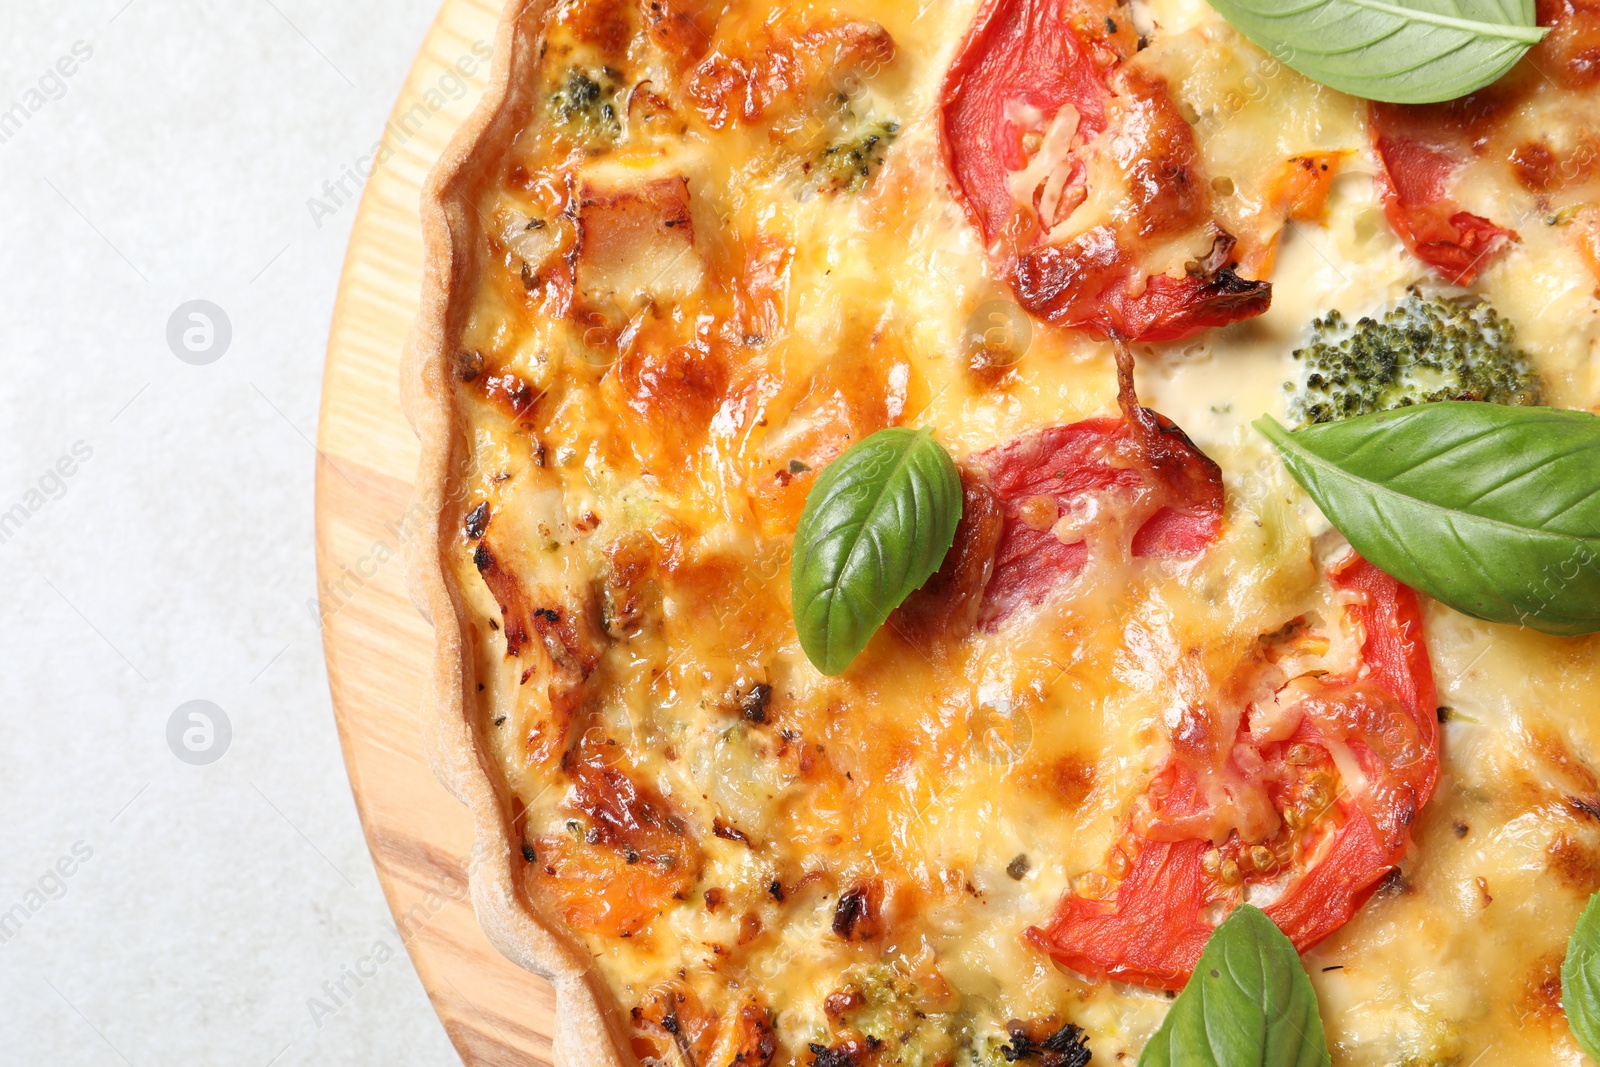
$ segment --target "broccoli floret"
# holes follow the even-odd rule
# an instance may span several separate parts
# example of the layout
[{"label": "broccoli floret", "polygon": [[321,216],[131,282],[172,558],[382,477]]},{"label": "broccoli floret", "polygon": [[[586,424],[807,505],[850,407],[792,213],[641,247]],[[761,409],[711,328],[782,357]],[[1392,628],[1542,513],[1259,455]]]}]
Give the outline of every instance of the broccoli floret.
[{"label": "broccoli floret", "polygon": [[995,1020],[989,1004],[978,997],[951,998],[947,985],[935,993],[892,964],[881,962],[847,970],[845,984],[837,995],[844,1003],[834,1019],[834,1031],[818,1031],[808,1047],[816,1067],[830,1067],[845,1060],[835,1058],[836,1029],[841,1025],[872,1045],[874,1067],[1084,1067],[1092,1062],[1082,1027],[1054,1018],[1023,1022],[1014,1019],[1002,1024]]},{"label": "broccoli floret", "polygon": [[900,127],[898,121],[875,119],[857,123],[851,131],[826,146],[815,162],[807,165],[819,192],[831,194],[860,191],[871,178],[874,168],[881,167],[885,160],[887,151],[897,136]]},{"label": "broccoli floret", "polygon": [[1301,382],[1285,386],[1292,395],[1288,414],[1302,426],[1421,403],[1448,400],[1474,400],[1505,404],[1541,404],[1541,385],[1529,358],[1515,346],[1513,326],[1486,302],[1470,297],[1425,297],[1414,290],[1381,318],[1361,317],[1352,327],[1337,309],[1311,322],[1312,342],[1292,355],[1305,366]]},{"label": "broccoli floret", "polygon": [[[925,1002],[927,994],[917,983],[890,963],[881,962],[850,970],[845,988],[853,992],[856,1004],[848,1009],[842,1022],[874,1045],[874,1067],[964,1067],[974,1061],[971,1049],[973,1024],[965,1012],[932,1010]],[[834,1061],[816,1050],[829,1050],[838,1035],[820,1033],[809,1046],[813,1054],[804,1062],[826,1066]]]},{"label": "broccoli floret", "polygon": [[599,140],[615,142],[621,137],[622,129],[614,100],[617,90],[615,71],[603,69],[592,75],[574,66],[550,100],[551,112],[555,122],[576,139],[585,142]]}]

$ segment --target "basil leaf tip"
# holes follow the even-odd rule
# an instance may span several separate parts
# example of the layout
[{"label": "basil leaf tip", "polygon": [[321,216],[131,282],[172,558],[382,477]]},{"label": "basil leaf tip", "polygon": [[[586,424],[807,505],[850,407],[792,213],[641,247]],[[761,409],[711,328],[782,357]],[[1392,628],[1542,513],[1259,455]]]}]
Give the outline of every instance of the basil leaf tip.
[{"label": "basil leaf tip", "polygon": [[1213,931],[1188,982],[1140,1056],[1137,1067],[1327,1067],[1331,1062],[1314,989],[1292,943],[1260,909],[1242,903]]},{"label": "basil leaf tip", "polygon": [[1600,1060],[1600,892],[1590,898],[1571,935],[1561,970],[1561,1003],[1571,1031],[1583,1051],[1592,1059]]},{"label": "basil leaf tip", "polygon": [[1254,425],[1277,446],[1290,473],[1358,553],[1388,574],[1469,616],[1566,637],[1600,631],[1600,417],[1582,411],[1448,401],[1411,406],[1290,431],[1266,415]]},{"label": "basil leaf tip", "polygon": [[1549,31],[1536,25],[1534,0],[1310,0],[1210,0],[1212,6],[1238,31],[1286,65],[1314,81],[1358,97],[1394,103],[1432,103],[1455,99],[1488,85],[1502,76]]},{"label": "basil leaf tip", "polygon": [[843,453],[823,470],[808,493],[794,541],[791,581],[794,621],[803,651],[818,669],[829,676],[842,673],[899,604],[938,569],[951,546],[962,511],[962,486],[953,460],[926,429],[889,428],[872,434]]}]

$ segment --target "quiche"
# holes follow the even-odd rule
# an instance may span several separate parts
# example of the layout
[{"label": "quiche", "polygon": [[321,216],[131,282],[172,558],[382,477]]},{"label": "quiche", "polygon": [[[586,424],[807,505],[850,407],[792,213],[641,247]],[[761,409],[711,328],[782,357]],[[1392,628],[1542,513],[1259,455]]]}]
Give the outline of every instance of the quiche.
[{"label": "quiche", "polygon": [[[1162,1026],[1218,924],[1244,903],[1260,909],[1300,952],[1335,1065],[1583,1063],[1561,1003],[1566,941],[1600,877],[1600,640],[1483,620],[1411,588],[1356,552],[1253,420],[1312,426],[1401,404],[1467,400],[1595,411],[1600,271],[1600,15],[1588,0],[1538,0],[1544,39],[1502,80],[1440,104],[1373,104],[1323,87],[1252,43],[1200,0],[531,0],[508,5],[489,94],[429,180],[423,205],[428,280],[406,367],[406,405],[424,445],[417,494],[434,521],[409,549],[413,590],[437,632],[428,742],[439,774],[475,817],[472,896],[485,930],[508,957],[556,982],[559,1056],[575,1065],[981,1067],[1133,1062]],[[909,590],[868,592],[875,620],[838,664],[812,656],[807,524],[856,451],[876,441],[939,449],[950,527]]]}]

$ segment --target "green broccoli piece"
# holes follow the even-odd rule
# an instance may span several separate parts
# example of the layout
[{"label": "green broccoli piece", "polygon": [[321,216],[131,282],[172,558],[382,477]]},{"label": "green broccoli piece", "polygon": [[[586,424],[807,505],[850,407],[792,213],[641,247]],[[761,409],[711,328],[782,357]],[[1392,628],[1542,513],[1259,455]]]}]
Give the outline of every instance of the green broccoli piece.
[{"label": "green broccoli piece", "polygon": [[[920,991],[911,976],[902,973],[891,963],[879,962],[848,971],[849,985],[860,994],[860,1006],[852,1009],[845,1020],[850,1028],[877,1043],[874,1062],[875,1067],[967,1067],[978,1062],[971,1056],[972,1020],[964,1011],[931,1013],[919,1009]],[[835,1035],[821,1033],[809,1047],[818,1065],[845,1061],[831,1059],[826,1052]]]},{"label": "green broccoli piece", "polygon": [[807,165],[819,192],[831,194],[860,191],[872,177],[874,168],[883,166],[888,149],[901,128],[897,121],[875,119],[857,123],[854,129],[827,145],[815,162]]},{"label": "green broccoli piece", "polygon": [[550,103],[553,120],[577,140],[585,142],[600,140],[614,142],[621,138],[622,128],[614,100],[618,88],[616,72],[604,67],[593,75],[575,67],[569,71],[565,80],[551,96]]},{"label": "green broccoli piece", "polygon": [[1290,393],[1289,416],[1303,426],[1426,402],[1460,399],[1523,405],[1542,403],[1542,387],[1528,356],[1516,347],[1513,326],[1486,302],[1470,297],[1425,297],[1414,290],[1381,318],[1361,317],[1352,327],[1337,309],[1311,322],[1312,343],[1292,353],[1304,366],[1302,381],[1285,386]]}]

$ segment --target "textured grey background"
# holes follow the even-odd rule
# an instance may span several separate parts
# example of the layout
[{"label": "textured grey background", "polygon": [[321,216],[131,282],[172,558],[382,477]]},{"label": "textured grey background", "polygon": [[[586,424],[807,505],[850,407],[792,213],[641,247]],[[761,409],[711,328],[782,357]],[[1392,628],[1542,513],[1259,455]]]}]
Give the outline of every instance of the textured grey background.
[{"label": "textured grey background", "polygon": [[[397,944],[358,827],[340,756],[313,617],[312,445],[326,332],[354,204],[316,221],[306,203],[371,148],[438,4],[434,0],[4,0],[0,23],[0,549],[0,1064],[442,1065],[456,1060],[406,957],[374,951]],[[196,298],[217,304],[232,324],[229,349],[204,366],[178,359],[166,341],[173,310]],[[180,759],[168,745],[169,721],[181,704],[209,700],[232,727],[228,747],[210,762]],[[374,971],[336,999],[323,985]],[[174,737],[200,725],[183,718]]]}]

